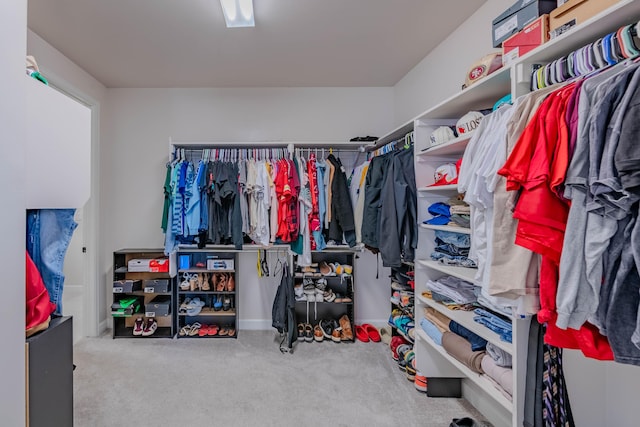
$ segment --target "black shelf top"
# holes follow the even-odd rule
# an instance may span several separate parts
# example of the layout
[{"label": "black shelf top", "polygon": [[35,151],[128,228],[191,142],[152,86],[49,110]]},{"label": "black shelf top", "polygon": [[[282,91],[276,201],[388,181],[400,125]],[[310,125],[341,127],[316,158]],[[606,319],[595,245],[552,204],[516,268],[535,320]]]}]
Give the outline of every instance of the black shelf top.
[{"label": "black shelf top", "polygon": [[185,313],[179,313],[178,316],[183,317],[223,317],[236,316],[236,312],[235,309],[225,311],[222,309],[215,311],[212,309],[208,308],[203,310],[197,314],[193,315],[189,315]]},{"label": "black shelf top", "polygon": [[216,291],[210,290],[206,291],[196,290],[193,291],[189,290],[184,290],[178,289],[178,293],[181,294],[215,294],[230,295],[234,295],[237,293],[234,291]]},{"label": "black shelf top", "polygon": [[172,291],[164,292],[145,292],[141,290],[140,291],[124,292],[113,292],[114,295],[134,295],[138,296],[151,295],[165,295],[169,296],[172,295]]},{"label": "black shelf top", "polygon": [[235,273],[235,270],[209,270],[205,268],[192,268],[190,269],[182,269],[178,270],[178,273],[184,273],[182,272],[193,273]]},{"label": "black shelf top", "polygon": [[114,274],[152,274],[159,277],[153,277],[162,279],[166,278],[170,278],[170,273],[168,272],[163,272],[141,271],[129,271],[127,267],[120,267],[114,270]]},{"label": "black shelf top", "polygon": [[164,248],[124,248],[114,251],[115,254],[121,254],[142,253],[162,253],[164,257]]},{"label": "black shelf top", "polygon": [[209,335],[201,336],[197,335],[191,336],[186,335],[182,336],[178,335],[177,337],[180,339],[185,339],[183,338],[192,339],[214,339],[237,338],[238,334],[237,330],[235,334],[236,335],[231,336],[227,335],[221,336],[217,334],[215,335]]},{"label": "black shelf top", "polygon": [[[171,327],[158,327],[153,335],[149,336],[134,336],[132,333],[134,327],[127,327],[125,328],[118,328],[119,330],[113,336],[113,338],[136,338],[134,339],[143,338],[173,338],[174,335]],[[124,333],[125,330],[128,333]]]},{"label": "black shelf top", "polygon": [[297,277],[296,274],[300,274],[301,272],[294,272],[294,279],[308,278],[317,280],[322,278],[327,279],[340,279],[344,280],[347,279],[351,280],[353,279],[353,275],[348,275],[343,277],[339,275],[315,276],[311,273],[302,273],[304,275],[301,277],[298,275]]},{"label": "black shelf top", "polygon": [[[352,305],[353,303],[353,301],[349,302],[337,302],[317,301],[312,301],[308,303],[310,304],[319,303],[325,304],[344,305]],[[296,300],[297,305],[298,304],[302,304],[303,303],[305,304],[309,301],[305,300]]]}]

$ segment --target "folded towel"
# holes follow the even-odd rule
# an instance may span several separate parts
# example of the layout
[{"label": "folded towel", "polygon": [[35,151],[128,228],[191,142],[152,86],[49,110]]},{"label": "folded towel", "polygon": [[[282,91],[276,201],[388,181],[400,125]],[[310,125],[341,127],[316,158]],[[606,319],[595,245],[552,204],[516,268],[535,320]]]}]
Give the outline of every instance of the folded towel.
[{"label": "folded towel", "polygon": [[442,333],[446,332],[450,332],[449,326],[450,320],[449,318],[434,309],[434,308],[428,307],[424,309],[424,314],[425,318],[435,325]]}]

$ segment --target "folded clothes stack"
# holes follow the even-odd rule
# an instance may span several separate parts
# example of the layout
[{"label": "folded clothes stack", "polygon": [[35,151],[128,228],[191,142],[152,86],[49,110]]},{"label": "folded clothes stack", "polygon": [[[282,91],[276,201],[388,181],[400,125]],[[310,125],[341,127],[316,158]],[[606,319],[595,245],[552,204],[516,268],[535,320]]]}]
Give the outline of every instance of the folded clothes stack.
[{"label": "folded clothes stack", "polygon": [[435,248],[431,255],[432,259],[443,263],[449,265],[461,266],[474,268],[477,267],[476,262],[468,258],[470,246],[470,236],[467,234],[439,230],[435,230]]},{"label": "folded clothes stack", "polygon": [[502,305],[498,305],[495,298],[491,299],[486,297],[482,294],[479,294],[477,302],[481,305],[493,311],[508,317],[512,317],[513,310],[511,306]]},{"label": "folded clothes stack", "polygon": [[442,225],[457,226],[465,228],[470,228],[470,206],[468,205],[462,200],[458,198],[452,198],[445,202],[438,202],[434,203],[428,207],[428,212],[433,218],[424,221],[425,224],[436,225]]},{"label": "folded clothes stack", "polygon": [[498,366],[491,356],[488,354],[481,359],[481,366],[482,370],[493,383],[500,392],[511,401],[513,390],[513,376],[512,369]]},{"label": "folded clothes stack", "polygon": [[481,337],[464,327],[456,322],[452,320],[449,325],[451,331],[469,342],[473,351],[480,351],[485,350],[487,345],[487,341]]},{"label": "folded clothes stack", "polygon": [[435,281],[431,280],[427,280],[426,287],[430,290],[434,300],[439,300],[438,295],[443,297],[457,304],[471,304],[477,302],[477,296],[480,292],[480,289],[474,285],[461,279],[450,276],[445,276]]},{"label": "folded clothes stack", "polygon": [[451,332],[449,327],[451,320],[443,314],[430,307],[423,308],[425,318],[439,329],[442,333],[447,332]]},{"label": "folded clothes stack", "polygon": [[495,332],[499,335],[502,341],[512,343],[512,326],[510,322],[493,313],[481,308],[477,308],[473,311],[476,315],[473,320],[483,325]]},{"label": "folded clothes stack", "polygon": [[475,372],[479,373],[483,373],[482,366],[481,367],[482,360],[487,353],[483,350],[478,350],[474,351],[470,342],[453,332],[444,332],[442,339],[442,346],[449,354]]},{"label": "folded clothes stack", "polygon": [[493,360],[497,366],[508,368],[512,368],[512,358],[511,354],[510,354],[498,347],[494,344],[489,342],[486,348],[487,353]]},{"label": "folded clothes stack", "polygon": [[437,326],[429,320],[427,318],[423,318],[420,323],[421,327],[425,332],[437,345],[442,346],[443,331]]}]

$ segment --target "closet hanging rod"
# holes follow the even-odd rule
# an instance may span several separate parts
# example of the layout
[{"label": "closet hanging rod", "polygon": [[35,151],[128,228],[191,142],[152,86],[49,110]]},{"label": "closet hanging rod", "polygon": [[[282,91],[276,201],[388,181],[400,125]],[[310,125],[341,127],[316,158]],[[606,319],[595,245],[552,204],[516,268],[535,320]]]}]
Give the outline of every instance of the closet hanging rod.
[{"label": "closet hanging rod", "polygon": [[209,148],[232,149],[263,148],[286,148],[292,145],[295,148],[331,148],[343,150],[352,149],[361,151],[368,147],[361,143],[357,143],[336,141],[269,141],[247,142],[227,142],[223,141],[219,142],[211,141],[178,141],[170,138],[170,145],[174,148],[197,149]]},{"label": "closet hanging rod", "polygon": [[[213,145],[201,148],[192,148],[184,147],[176,145],[175,148],[178,149],[183,149],[187,153],[191,154],[198,153],[202,153],[203,150],[207,149],[230,150],[230,151],[237,150],[247,150],[251,148],[247,147],[241,148],[235,147],[231,148],[218,145]],[[333,147],[324,146],[320,147],[300,147],[296,146],[296,148],[305,148],[303,149],[311,148],[324,148],[329,153],[329,148],[333,148],[333,151],[337,152],[339,151],[343,153],[363,153],[364,151],[360,149],[352,148],[345,148],[333,146]],[[278,149],[282,149],[286,150],[288,147],[269,147],[269,149],[273,148]],[[259,149],[265,148],[267,147],[256,147]]]}]

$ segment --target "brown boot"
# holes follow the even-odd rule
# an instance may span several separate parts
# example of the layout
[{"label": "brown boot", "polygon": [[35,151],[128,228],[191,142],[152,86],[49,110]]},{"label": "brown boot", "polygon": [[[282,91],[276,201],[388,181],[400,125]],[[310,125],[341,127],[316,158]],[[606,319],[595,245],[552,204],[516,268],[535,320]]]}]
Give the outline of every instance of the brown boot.
[{"label": "brown boot", "polygon": [[353,341],[354,338],[352,330],[350,321],[347,315],[345,313],[339,320],[340,325],[341,329],[341,340],[344,340]]}]

